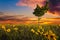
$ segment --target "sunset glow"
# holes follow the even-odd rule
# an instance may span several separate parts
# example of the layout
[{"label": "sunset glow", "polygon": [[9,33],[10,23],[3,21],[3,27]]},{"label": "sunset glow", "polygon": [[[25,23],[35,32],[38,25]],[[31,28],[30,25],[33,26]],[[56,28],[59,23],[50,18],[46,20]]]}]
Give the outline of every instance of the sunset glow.
[{"label": "sunset glow", "polygon": [[[0,25],[1,23],[4,24],[37,24],[38,22],[37,18],[31,18],[27,20],[22,20],[24,21],[20,20],[21,21],[14,20],[10,20],[0,21]],[[40,23],[43,24],[60,24],[60,18],[41,18]]]},{"label": "sunset glow", "polygon": [[[14,24],[31,24],[31,23],[35,24],[39,21],[37,21],[38,19],[39,18],[34,15],[33,14],[34,10],[36,6],[37,3],[40,7],[41,7],[45,5],[46,0],[0,0],[0,24],[9,24],[7,23]],[[60,0],[56,1],[57,0],[49,0],[49,8],[51,8],[47,11],[48,12],[44,14],[41,18],[40,23],[44,23],[49,24],[47,23],[52,24],[60,24]]]},{"label": "sunset glow", "polygon": [[0,0],[0,40],[60,40],[60,0]]}]

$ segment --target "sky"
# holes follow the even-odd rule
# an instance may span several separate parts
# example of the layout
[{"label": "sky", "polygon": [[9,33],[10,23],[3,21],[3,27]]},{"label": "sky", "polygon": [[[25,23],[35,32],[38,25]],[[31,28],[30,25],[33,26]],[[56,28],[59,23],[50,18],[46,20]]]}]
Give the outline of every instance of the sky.
[{"label": "sky", "polygon": [[19,0],[0,0],[0,12],[4,12],[6,15],[6,13],[16,15],[14,14],[19,15],[19,14],[22,15],[28,16],[28,12],[29,13],[31,17],[32,13],[32,9],[22,6],[18,6],[15,4],[17,4]]},{"label": "sky", "polygon": [[[0,0],[0,20],[1,22],[0,23],[2,23],[8,20],[13,21],[16,20],[14,21],[18,20],[17,21],[26,20],[30,20],[31,18],[34,19],[35,18],[36,20],[36,16],[34,15],[33,14],[35,7],[36,9],[36,4],[37,4],[41,7],[45,5],[46,0]],[[60,0],[49,0],[49,6],[50,10],[46,13],[44,13],[46,14],[41,17],[43,18],[58,18],[59,20],[60,16]],[[8,23],[10,21],[6,22]],[[25,22],[26,21],[24,21],[24,22]]]}]

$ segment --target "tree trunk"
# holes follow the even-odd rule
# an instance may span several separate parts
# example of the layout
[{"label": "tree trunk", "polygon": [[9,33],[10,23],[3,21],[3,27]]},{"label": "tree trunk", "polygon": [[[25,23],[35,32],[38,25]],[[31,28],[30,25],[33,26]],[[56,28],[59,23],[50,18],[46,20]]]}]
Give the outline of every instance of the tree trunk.
[{"label": "tree trunk", "polygon": [[38,28],[40,25],[40,17],[38,17]]}]

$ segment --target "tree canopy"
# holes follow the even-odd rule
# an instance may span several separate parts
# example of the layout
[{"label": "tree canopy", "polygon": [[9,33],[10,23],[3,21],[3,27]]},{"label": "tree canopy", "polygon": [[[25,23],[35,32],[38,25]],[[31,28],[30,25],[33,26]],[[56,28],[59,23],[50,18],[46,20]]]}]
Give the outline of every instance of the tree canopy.
[{"label": "tree canopy", "polygon": [[42,7],[40,7],[37,3],[37,7],[35,8],[33,13],[34,15],[39,17],[45,14],[49,8],[48,7],[48,2],[46,2],[46,4]]}]

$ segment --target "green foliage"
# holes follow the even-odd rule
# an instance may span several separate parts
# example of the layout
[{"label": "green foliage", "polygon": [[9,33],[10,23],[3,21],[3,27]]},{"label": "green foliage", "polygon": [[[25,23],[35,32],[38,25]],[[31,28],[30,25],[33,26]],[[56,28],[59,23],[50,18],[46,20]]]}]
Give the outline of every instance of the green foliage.
[{"label": "green foliage", "polygon": [[34,11],[33,13],[34,15],[39,17],[40,16],[41,16],[45,13],[43,13],[41,8],[40,8],[38,4],[35,10],[34,8],[35,13]]},{"label": "green foliage", "polygon": [[44,15],[48,10],[49,9],[48,6],[48,2],[46,2],[45,6],[41,7],[38,5],[37,6],[34,10],[33,15],[34,13],[34,15],[39,17]]},{"label": "green foliage", "polygon": [[43,12],[45,13],[49,10],[48,3],[47,1],[46,4],[44,7],[42,7]]}]

